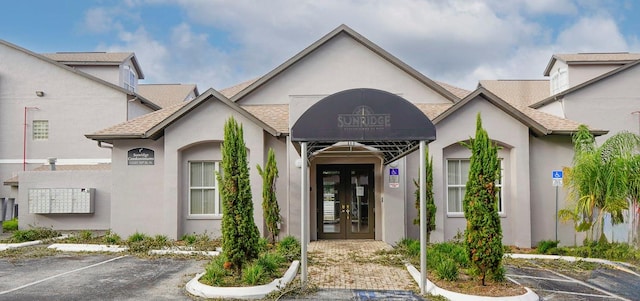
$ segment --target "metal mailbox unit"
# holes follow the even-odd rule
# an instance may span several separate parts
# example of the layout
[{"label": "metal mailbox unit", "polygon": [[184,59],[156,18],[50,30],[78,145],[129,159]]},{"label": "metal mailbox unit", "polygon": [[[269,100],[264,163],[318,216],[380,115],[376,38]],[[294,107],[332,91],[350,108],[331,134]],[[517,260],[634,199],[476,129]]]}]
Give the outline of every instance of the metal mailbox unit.
[{"label": "metal mailbox unit", "polygon": [[36,214],[69,214],[94,213],[94,200],[95,188],[34,188],[29,190],[28,201],[29,213]]}]

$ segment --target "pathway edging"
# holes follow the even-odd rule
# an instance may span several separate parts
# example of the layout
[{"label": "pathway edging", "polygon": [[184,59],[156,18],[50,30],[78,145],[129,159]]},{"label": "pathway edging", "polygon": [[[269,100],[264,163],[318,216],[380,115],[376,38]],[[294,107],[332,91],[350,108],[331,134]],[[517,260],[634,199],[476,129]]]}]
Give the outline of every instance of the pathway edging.
[{"label": "pathway edging", "polygon": [[276,279],[270,283],[264,285],[247,287],[218,287],[208,286],[198,281],[205,273],[199,273],[187,283],[186,290],[190,293],[197,296],[207,298],[224,298],[247,299],[259,299],[263,298],[268,294],[286,287],[287,284],[293,280],[297,273],[300,262],[296,259],[291,265],[282,278]]}]

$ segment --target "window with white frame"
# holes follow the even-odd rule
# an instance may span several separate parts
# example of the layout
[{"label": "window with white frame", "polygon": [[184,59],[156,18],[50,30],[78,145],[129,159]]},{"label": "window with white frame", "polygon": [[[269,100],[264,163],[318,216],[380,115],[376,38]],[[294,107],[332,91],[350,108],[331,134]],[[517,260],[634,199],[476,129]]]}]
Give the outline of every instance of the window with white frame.
[{"label": "window with white frame", "polygon": [[222,210],[220,200],[218,183],[216,174],[219,170],[219,162],[213,161],[193,161],[189,163],[189,215],[222,215]]},{"label": "window with white frame", "polygon": [[550,87],[551,91],[550,91],[552,95],[556,94],[565,90],[569,87],[569,85],[568,72],[566,68],[561,68],[554,72],[551,76]]},{"label": "window with white frame", "polygon": [[[470,164],[470,159],[447,159],[447,212],[455,214],[463,214],[463,199],[465,194]],[[499,187],[498,202],[498,209],[499,213],[503,213],[503,178],[502,166],[503,160],[500,160],[501,164],[501,172],[495,187]]]},{"label": "window with white frame", "polygon": [[48,120],[33,120],[32,123],[32,139],[35,140],[48,140],[49,128]]},{"label": "window with white frame", "polygon": [[126,64],[123,68],[123,80],[124,88],[130,91],[136,92],[137,83],[137,79],[136,74],[133,69],[133,68],[127,65]]}]

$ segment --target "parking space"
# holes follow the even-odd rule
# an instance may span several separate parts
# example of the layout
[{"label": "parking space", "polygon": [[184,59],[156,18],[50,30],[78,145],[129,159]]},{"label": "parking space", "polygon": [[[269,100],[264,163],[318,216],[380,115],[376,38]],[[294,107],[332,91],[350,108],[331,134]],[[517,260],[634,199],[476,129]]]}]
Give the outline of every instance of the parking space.
[{"label": "parking space", "polygon": [[537,267],[533,266],[519,266],[509,265],[507,268],[507,276],[519,283],[534,290],[543,300],[565,300],[569,301],[578,300],[591,300],[595,301],[610,300],[640,300],[640,277],[620,270],[604,267],[599,267],[587,273],[582,273],[580,279],[571,276],[556,269],[541,266]]},{"label": "parking space", "polygon": [[197,273],[203,271],[206,261],[165,258],[146,259],[123,255],[91,255],[61,254],[61,255],[13,260],[0,258],[0,300],[189,300],[194,300],[185,292],[184,284]]}]

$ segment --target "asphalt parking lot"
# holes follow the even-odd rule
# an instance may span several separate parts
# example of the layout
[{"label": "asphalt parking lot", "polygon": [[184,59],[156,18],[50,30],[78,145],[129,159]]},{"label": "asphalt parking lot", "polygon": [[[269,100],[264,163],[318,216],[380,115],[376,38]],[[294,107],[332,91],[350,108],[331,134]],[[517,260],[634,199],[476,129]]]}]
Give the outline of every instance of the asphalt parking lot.
[{"label": "asphalt parking lot", "polygon": [[193,300],[184,289],[185,283],[197,273],[203,271],[206,261],[189,260],[166,258],[146,259],[123,255],[94,255],[61,254],[53,256],[13,260],[0,257],[0,300]]},{"label": "asphalt parking lot", "polygon": [[607,266],[598,266],[592,270],[584,270],[574,263],[562,263],[570,268],[574,267],[570,273],[565,267],[548,268],[555,266],[552,260],[546,264],[540,261],[530,260],[531,266],[519,266],[511,265],[507,266],[507,275],[512,279],[536,292],[542,300],[561,300],[565,301],[590,300],[598,301],[611,300],[640,300],[640,276],[618,269]]}]

